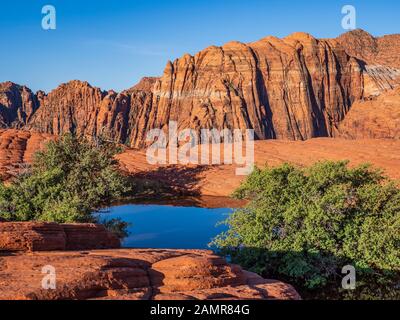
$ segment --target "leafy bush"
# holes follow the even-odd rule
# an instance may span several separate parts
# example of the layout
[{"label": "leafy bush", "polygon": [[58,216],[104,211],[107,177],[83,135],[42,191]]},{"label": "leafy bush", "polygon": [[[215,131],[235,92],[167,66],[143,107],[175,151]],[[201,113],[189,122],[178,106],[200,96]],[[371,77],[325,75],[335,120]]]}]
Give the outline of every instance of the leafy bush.
[{"label": "leafy bush", "polygon": [[[45,150],[36,153],[31,169],[17,178],[11,185],[0,185],[0,217],[14,221],[38,221],[63,223],[80,222],[98,222],[93,212],[105,206],[109,205],[111,201],[119,198],[130,190],[127,180],[117,169],[117,163],[113,156],[120,150],[112,144],[99,141],[96,145],[84,139],[71,135],[66,135],[47,144]],[[112,221],[106,225],[114,229],[118,226],[124,227],[120,222],[116,226],[112,227]]]},{"label": "leafy bush", "polygon": [[[338,295],[342,277],[341,270],[346,265],[353,265],[357,271],[358,293],[364,297],[375,298],[379,295],[372,287],[378,284],[391,297],[399,297],[399,290],[395,288],[395,281],[399,281],[400,263],[400,191],[395,184],[383,176],[381,172],[365,165],[350,169],[347,162],[320,162],[304,170],[289,164],[274,168],[256,169],[235,193],[235,197],[250,199],[249,204],[244,208],[238,210],[224,222],[229,226],[228,231],[216,237],[212,244],[218,248],[222,254],[229,255],[234,262],[263,275],[280,277],[295,284],[300,289],[312,290],[327,287],[332,288]],[[371,289],[367,294],[364,288]]]}]

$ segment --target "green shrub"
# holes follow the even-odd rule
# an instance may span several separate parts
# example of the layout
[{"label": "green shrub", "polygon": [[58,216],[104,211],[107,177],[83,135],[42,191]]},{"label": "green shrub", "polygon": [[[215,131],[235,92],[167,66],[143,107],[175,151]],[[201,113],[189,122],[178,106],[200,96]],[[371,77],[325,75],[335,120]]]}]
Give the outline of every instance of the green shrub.
[{"label": "green shrub", "polygon": [[[0,184],[0,217],[14,221],[36,221],[66,223],[77,222],[97,222],[97,218],[93,213],[129,192],[130,188],[126,178],[119,172],[114,155],[120,150],[112,144],[99,141],[95,144],[72,135],[65,135],[54,141],[48,143],[44,150],[36,153],[31,168],[28,173],[24,173],[9,185]],[[107,226],[115,229],[110,221]],[[119,227],[125,227],[119,223]]]},{"label": "green shrub", "polygon": [[[229,255],[234,262],[267,277],[275,276],[291,282],[300,289],[309,290],[327,288],[333,289],[335,295],[340,296],[342,269],[345,265],[353,265],[357,271],[358,297],[379,298],[383,291],[390,297],[399,297],[399,291],[395,282],[399,280],[400,262],[400,191],[395,184],[383,176],[381,172],[365,165],[350,169],[347,162],[321,162],[305,169],[288,164],[274,168],[256,169],[235,193],[235,197],[250,199],[249,204],[244,208],[238,210],[224,222],[229,226],[227,231],[216,237],[211,245],[216,246],[222,254]],[[378,284],[382,291],[378,292],[372,288]],[[364,288],[371,289],[367,294]],[[353,292],[347,296],[355,296]]]}]

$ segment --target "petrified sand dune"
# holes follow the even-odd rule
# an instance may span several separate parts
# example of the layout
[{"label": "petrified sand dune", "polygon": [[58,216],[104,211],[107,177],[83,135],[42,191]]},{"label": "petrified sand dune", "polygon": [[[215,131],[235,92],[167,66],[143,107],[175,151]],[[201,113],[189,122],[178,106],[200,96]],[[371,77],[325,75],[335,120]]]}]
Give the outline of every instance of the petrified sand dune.
[{"label": "petrified sand dune", "polygon": [[[301,299],[292,286],[273,280],[266,280],[255,274],[244,271],[237,265],[230,265],[222,258],[214,255],[211,251],[193,250],[149,250],[129,249],[95,250],[99,245],[115,249],[115,237],[100,226],[87,224],[63,225],[40,223],[16,223],[0,222],[0,299],[38,299],[42,300],[69,299],[108,299],[151,300],[244,299]],[[49,290],[42,287],[43,274],[41,269],[46,266],[54,268],[56,279],[56,288]],[[71,251],[57,251],[66,249],[85,249],[85,252]],[[19,252],[22,249],[32,251],[29,253]],[[21,246],[15,247],[19,242]]]}]

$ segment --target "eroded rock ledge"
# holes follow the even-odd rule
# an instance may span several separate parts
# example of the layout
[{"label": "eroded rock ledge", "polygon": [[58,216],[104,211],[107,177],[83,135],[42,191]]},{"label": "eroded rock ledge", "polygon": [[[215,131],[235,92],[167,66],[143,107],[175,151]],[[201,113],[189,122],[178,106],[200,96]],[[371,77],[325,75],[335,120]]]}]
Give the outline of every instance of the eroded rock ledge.
[{"label": "eroded rock ledge", "polygon": [[[24,299],[33,300],[74,299],[78,300],[87,299],[168,300],[225,299],[231,300],[240,299],[301,299],[294,287],[275,280],[266,280],[255,274],[245,271],[241,267],[227,263],[224,258],[214,255],[211,251],[201,250],[112,249],[102,250],[72,251],[35,251],[35,245],[30,252],[12,252],[0,244],[0,299]],[[17,224],[2,222],[0,226],[0,234],[5,234],[2,230],[14,228],[14,240],[22,234],[21,243],[27,242],[30,234],[41,234],[42,239],[49,239],[59,232],[52,223],[52,231],[48,228],[34,228],[35,224]],[[45,266],[53,266],[56,273],[56,290],[42,289],[43,274],[41,269]],[[81,232],[87,227],[81,226]],[[19,232],[16,226],[20,227]]]},{"label": "eroded rock ledge", "polygon": [[38,223],[30,222],[26,223],[12,222],[0,222],[0,251],[14,251],[31,252],[46,251],[69,250],[79,250],[102,249],[120,248],[120,242],[118,238],[106,230],[103,225],[89,224],[67,224],[45,223]]}]

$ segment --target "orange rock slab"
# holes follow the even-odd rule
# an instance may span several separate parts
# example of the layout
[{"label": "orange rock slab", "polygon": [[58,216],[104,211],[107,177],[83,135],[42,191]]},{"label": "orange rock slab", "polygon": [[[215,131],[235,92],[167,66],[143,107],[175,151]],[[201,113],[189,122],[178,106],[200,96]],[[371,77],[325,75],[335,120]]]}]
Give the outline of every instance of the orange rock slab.
[{"label": "orange rock slab", "polygon": [[[0,257],[0,299],[50,300],[67,299],[79,300],[88,299],[127,300],[228,300],[246,299],[269,300],[297,300],[301,297],[292,286],[275,280],[266,280],[257,275],[244,271],[238,266],[229,265],[224,259],[213,255],[211,251],[191,250],[119,249],[78,252],[36,252],[29,254],[4,255]],[[56,286],[55,290],[42,288],[43,275],[42,269],[45,265],[54,267],[56,278]]]}]

